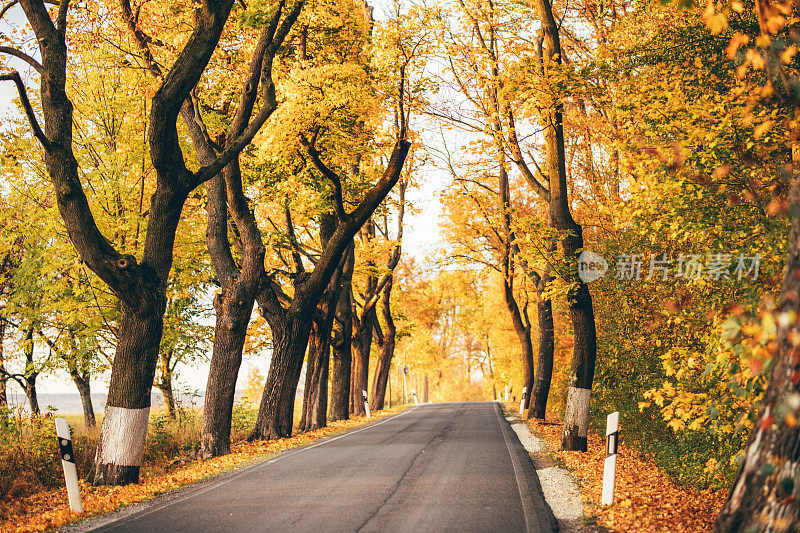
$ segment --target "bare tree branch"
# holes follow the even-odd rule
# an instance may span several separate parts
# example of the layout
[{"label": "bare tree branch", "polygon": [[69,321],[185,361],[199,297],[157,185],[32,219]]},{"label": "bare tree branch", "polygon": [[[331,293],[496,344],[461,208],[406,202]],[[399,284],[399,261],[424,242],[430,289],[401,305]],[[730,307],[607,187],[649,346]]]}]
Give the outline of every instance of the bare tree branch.
[{"label": "bare tree branch", "polygon": [[18,0],[12,0],[10,3],[3,7],[0,11],[0,20],[6,13],[6,12],[14,6],[18,4]]},{"label": "bare tree branch", "polygon": [[308,152],[315,167],[333,184],[334,190],[335,211],[338,218],[343,221],[347,219],[348,215],[344,208],[342,187],[340,178],[337,174],[324,164],[320,157],[319,153],[313,145],[313,141],[309,141],[305,136],[301,134],[300,139],[301,144],[305,147]]},{"label": "bare tree branch", "polygon": [[275,54],[285,39],[299,15],[304,5],[304,0],[300,0],[296,3],[275,32],[265,58],[261,73],[261,79],[264,102],[258,113],[236,139],[228,142],[225,150],[213,163],[204,166],[194,173],[189,187],[193,189],[211,178],[219,172],[239,154],[252,140],[266,121],[278,107],[275,92],[275,86],[271,76],[272,64]]},{"label": "bare tree branch", "polygon": [[42,72],[42,65],[35,59],[31,56],[23,52],[12,47],[4,46],[0,46],[0,53],[4,53],[18,58],[24,61],[34,68],[40,75]]},{"label": "bare tree branch", "polygon": [[61,0],[59,4],[59,8],[56,21],[56,28],[60,31],[62,35],[66,34],[67,17],[69,6],[69,0]]},{"label": "bare tree branch", "polygon": [[26,89],[18,72],[14,70],[10,73],[0,75],[0,81],[12,81],[16,84],[24,110],[33,130],[34,135],[42,145],[47,152],[51,149],[51,143],[42,130],[39,124],[27,95]]}]

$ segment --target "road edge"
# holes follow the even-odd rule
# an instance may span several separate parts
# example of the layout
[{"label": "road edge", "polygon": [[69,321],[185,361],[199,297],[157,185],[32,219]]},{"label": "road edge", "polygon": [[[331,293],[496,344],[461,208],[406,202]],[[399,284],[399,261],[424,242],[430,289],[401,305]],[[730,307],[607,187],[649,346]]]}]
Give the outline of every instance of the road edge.
[{"label": "road edge", "polygon": [[549,458],[549,449],[545,441],[533,432],[529,426],[512,413],[506,419],[526,450],[535,466],[538,476],[545,476],[544,482],[539,478],[545,499],[553,511],[562,533],[583,533],[595,530],[586,526],[587,508],[582,496],[579,483],[568,469],[563,468]]},{"label": "road edge", "polygon": [[[541,485],[534,462],[509,422],[506,418],[502,407],[499,402],[494,402],[495,409],[512,462],[528,531],[532,532],[559,531],[559,524],[546,498]],[[534,523],[535,518],[539,519]]]}]

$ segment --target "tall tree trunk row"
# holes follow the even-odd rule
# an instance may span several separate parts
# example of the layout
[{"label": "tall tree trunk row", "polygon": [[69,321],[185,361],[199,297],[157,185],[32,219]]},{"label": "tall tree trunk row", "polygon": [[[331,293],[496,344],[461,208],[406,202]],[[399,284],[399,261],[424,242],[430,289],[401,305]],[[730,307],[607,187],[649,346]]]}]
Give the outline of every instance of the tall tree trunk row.
[{"label": "tall tree trunk row", "polygon": [[350,411],[352,355],[352,282],[354,263],[354,246],[352,241],[346,252],[346,259],[340,282],[340,291],[336,306],[336,312],[332,335],[332,355],[333,359],[331,379],[331,392],[330,417],[331,421],[348,420]]},{"label": "tall tree trunk row", "polygon": [[394,354],[396,343],[396,327],[392,316],[390,303],[393,284],[393,279],[391,275],[383,290],[381,298],[381,310],[385,325],[382,336],[381,342],[379,343],[380,353],[376,364],[375,369],[370,397],[370,409],[375,412],[384,408],[386,391],[391,364]]}]

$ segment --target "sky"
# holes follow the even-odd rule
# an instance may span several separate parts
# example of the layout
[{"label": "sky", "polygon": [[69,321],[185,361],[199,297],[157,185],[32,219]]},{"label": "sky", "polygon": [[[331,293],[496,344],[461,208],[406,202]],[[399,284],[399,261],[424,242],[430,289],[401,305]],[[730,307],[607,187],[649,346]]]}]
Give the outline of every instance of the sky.
[{"label": "sky", "polygon": [[[417,264],[426,265],[441,247],[439,220],[441,214],[440,195],[450,181],[444,172],[432,165],[428,165],[420,170],[416,178],[417,187],[408,189],[406,197],[411,207],[407,212],[404,226],[403,253],[405,257],[413,257]],[[78,394],[67,372],[60,371],[40,375],[36,382],[40,394]],[[179,368],[176,389],[186,389],[200,391],[205,389],[208,371],[208,363],[201,363],[188,367]],[[11,82],[0,83],[0,129],[10,116],[19,116],[13,101],[17,93]],[[257,369],[266,377],[269,364],[269,355],[265,353],[257,357],[249,357],[244,360],[240,369],[237,388],[243,388],[251,369]],[[417,129],[423,129],[423,143],[432,146],[440,142],[441,136],[436,126],[424,121],[417,124]],[[17,6],[11,9],[0,24],[0,32],[8,34],[9,24],[17,24],[25,19],[21,9]],[[108,375],[100,375],[92,380],[92,392],[106,392]],[[24,402],[26,397],[13,381],[9,386],[13,400]],[[377,1],[374,15],[378,20],[383,17],[385,6],[392,2]],[[25,77],[28,67],[22,62],[14,60],[13,64]],[[33,98],[39,93],[35,85],[29,84],[29,95]],[[13,340],[6,340],[7,353],[13,349]],[[445,139],[452,134],[445,132]]]}]

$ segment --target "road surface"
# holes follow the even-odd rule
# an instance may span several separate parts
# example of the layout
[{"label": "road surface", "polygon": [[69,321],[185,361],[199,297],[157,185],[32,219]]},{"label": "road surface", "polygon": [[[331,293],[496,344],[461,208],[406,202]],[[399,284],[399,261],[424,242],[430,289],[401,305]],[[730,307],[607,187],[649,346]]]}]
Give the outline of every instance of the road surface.
[{"label": "road surface", "polygon": [[301,531],[321,532],[520,531],[554,531],[556,522],[543,497],[533,464],[494,402],[425,404],[365,427],[278,456],[228,476],[209,481],[80,525],[77,530],[102,532]]}]

